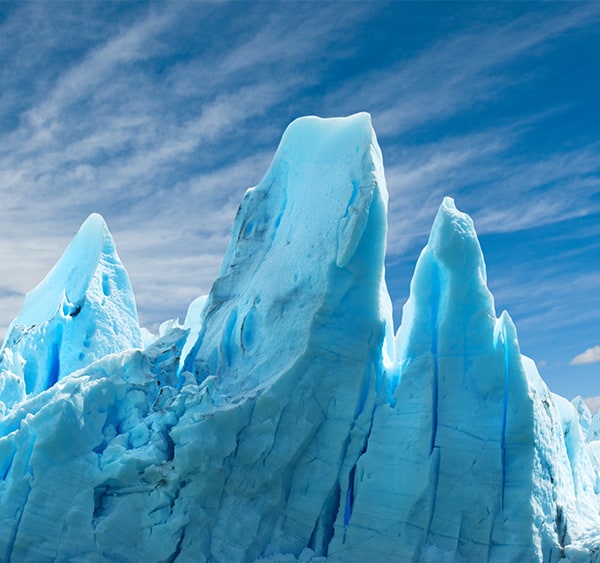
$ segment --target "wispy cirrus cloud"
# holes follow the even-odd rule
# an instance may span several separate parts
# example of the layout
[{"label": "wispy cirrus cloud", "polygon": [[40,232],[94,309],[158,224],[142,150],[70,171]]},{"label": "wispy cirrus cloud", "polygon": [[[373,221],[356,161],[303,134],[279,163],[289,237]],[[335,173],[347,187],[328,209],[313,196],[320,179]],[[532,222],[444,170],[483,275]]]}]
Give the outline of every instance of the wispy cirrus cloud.
[{"label": "wispy cirrus cloud", "polygon": [[[10,240],[18,229],[21,237],[13,270],[1,272],[10,287],[30,288],[52,265],[89,211],[104,213],[132,277],[143,321],[154,326],[167,311],[164,300],[152,297],[157,287],[171,288],[173,314],[182,314],[183,305],[210,287],[226,245],[231,221],[245,189],[258,181],[266,169],[288,116],[278,126],[255,128],[255,124],[304,89],[320,82],[329,61],[348,56],[349,49],[336,47],[332,42],[343,33],[339,25],[351,25],[369,11],[368,7],[353,6],[335,18],[332,5],[315,12],[309,5],[298,5],[293,19],[287,9],[248,4],[242,21],[235,7],[179,3],[149,5],[147,9],[136,8],[135,13],[116,11],[114,25],[97,28],[82,25],[67,5],[59,7],[65,18],[55,18],[53,28],[48,28],[47,7],[22,7],[2,28],[18,50],[26,50],[27,20],[45,31],[36,36],[38,52],[54,52],[63,21],[76,54],[54,63],[52,70],[44,73],[45,58],[34,58],[31,68],[21,71],[17,63],[4,65],[5,83],[18,93],[18,76],[29,78],[40,68],[44,92],[36,92],[36,82],[31,80],[28,99],[19,106],[18,122],[0,131],[0,196],[5,204],[0,211],[0,235]],[[187,45],[180,42],[184,24],[214,37],[198,49],[195,35],[187,28]],[[25,245],[35,246],[42,239],[45,247],[34,254],[23,252]],[[3,319],[4,326],[16,312],[12,298]],[[0,261],[5,263],[12,251],[0,247]],[[15,108],[15,96],[3,106],[8,111]],[[103,19],[97,8],[86,16]],[[217,31],[210,19],[223,23]],[[79,35],[69,24],[82,29]]]},{"label": "wispy cirrus cloud", "polygon": [[568,33],[583,28],[591,28],[600,22],[600,6],[595,4],[561,7],[555,12],[540,18],[539,12],[533,10],[507,22],[478,24],[455,35],[446,36],[408,60],[402,60],[393,67],[371,73],[367,77],[361,76],[332,95],[331,104],[339,104],[339,99],[345,99],[348,107],[362,104],[375,114],[375,125],[380,137],[401,135],[418,126],[427,125],[452,117],[487,102],[496,102],[503,97],[511,86],[532,79],[533,70],[515,74],[510,67],[512,62],[526,58],[535,58],[552,47],[552,41]]},{"label": "wispy cirrus cloud", "polygon": [[405,148],[398,164],[386,167],[387,182],[391,193],[390,204],[391,216],[388,245],[389,253],[401,254],[414,243],[428,234],[432,219],[444,196],[449,195],[455,198],[459,207],[464,209],[476,219],[477,229],[480,234],[516,232],[600,212],[600,201],[596,196],[600,191],[600,144],[543,155],[537,159],[512,153],[511,146],[522,134],[519,125],[489,130],[460,137],[447,138],[440,142]]},{"label": "wispy cirrus cloud", "polygon": [[[426,239],[435,212],[444,194],[456,197],[458,207],[472,214],[479,232],[484,235],[516,235],[540,225],[557,225],[598,212],[598,144],[576,138],[549,148],[538,148],[531,139],[573,109],[563,98],[525,107],[511,105],[513,98],[539,84],[548,69],[536,64],[548,60],[566,35],[586,34],[597,25],[600,8],[595,4],[512,6],[516,16],[500,5],[473,5],[461,16],[433,22],[439,31],[428,36],[431,11],[399,4],[229,3],[92,4],[12,4],[0,24],[0,81],[0,240],[11,242],[0,246],[0,279],[11,295],[0,292],[0,324],[6,325],[19,309],[19,296],[38,282],[54,263],[89,211],[104,214],[133,282],[143,323],[153,328],[166,317],[183,316],[187,303],[210,288],[227,243],[230,225],[243,192],[263,176],[286,124],[300,114],[337,115],[369,110],[383,147],[390,193],[389,274],[410,262]],[[506,291],[497,283],[502,302],[515,307],[526,325],[534,326],[538,310],[527,303],[527,290],[548,307],[543,323],[558,323],[551,296],[564,297],[561,318],[581,318],[582,304],[561,293],[565,272],[540,263],[538,281],[548,271],[559,283],[546,285],[547,296],[527,284],[509,300],[512,287],[524,278],[509,270],[507,256],[496,254],[506,272]],[[589,237],[577,247],[582,261],[593,251]],[[396,29],[413,11],[420,14],[401,34]],[[403,35],[424,20],[428,25],[406,41]],[[576,251],[563,245],[556,261]],[[567,233],[557,228],[556,241]]]}]

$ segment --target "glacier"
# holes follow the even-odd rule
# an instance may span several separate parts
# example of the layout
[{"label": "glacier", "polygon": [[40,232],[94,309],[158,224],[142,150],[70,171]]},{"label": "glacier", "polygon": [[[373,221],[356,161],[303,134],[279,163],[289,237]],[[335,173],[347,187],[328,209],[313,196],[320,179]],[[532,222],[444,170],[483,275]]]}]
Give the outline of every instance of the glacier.
[{"label": "glacier", "polygon": [[388,198],[381,152],[368,113],[342,118],[299,118],[287,128],[264,180],[246,192],[234,221],[229,247],[210,293],[193,301],[183,324],[165,321],[157,338],[140,329],[131,284],[102,217],[91,215],[45,280],[26,297],[22,312],[11,324],[0,353],[0,561],[69,562],[242,562],[411,561],[415,562],[600,561],[600,414],[593,417],[580,397],[571,402],[549,391],[532,360],[521,354],[515,326],[507,312],[497,315],[473,221],[448,197],[441,203],[428,241],[417,261],[400,327],[395,331],[384,269]]}]

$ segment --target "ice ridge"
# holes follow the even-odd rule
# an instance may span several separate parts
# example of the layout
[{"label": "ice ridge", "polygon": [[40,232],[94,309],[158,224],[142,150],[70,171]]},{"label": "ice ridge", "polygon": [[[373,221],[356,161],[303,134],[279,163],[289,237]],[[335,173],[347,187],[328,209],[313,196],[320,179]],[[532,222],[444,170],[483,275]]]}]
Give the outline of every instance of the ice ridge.
[{"label": "ice ridge", "polygon": [[[0,421],[0,561],[293,562],[400,561],[443,562],[600,561],[600,515],[597,423],[581,401],[572,403],[549,392],[532,361],[520,354],[515,326],[505,311],[498,318],[487,286],[484,260],[472,220],[445,197],[415,268],[401,326],[395,335],[384,273],[387,194],[381,154],[368,113],[337,119],[301,118],[290,125],[262,182],[247,192],[236,217],[221,271],[209,294],[192,303],[184,324],[165,323],[160,338],[142,350],[131,287],[102,218],[90,216],[53,271],[29,296],[2,349],[3,412]],[[93,338],[81,341],[93,325]]]}]

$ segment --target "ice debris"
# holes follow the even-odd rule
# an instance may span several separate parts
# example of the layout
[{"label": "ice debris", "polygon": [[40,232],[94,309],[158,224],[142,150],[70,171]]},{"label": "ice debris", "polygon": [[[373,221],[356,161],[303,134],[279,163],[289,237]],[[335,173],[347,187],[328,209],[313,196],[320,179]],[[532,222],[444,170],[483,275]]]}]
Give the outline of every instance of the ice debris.
[{"label": "ice debris", "polygon": [[[549,392],[531,360],[521,355],[514,325],[506,311],[497,317],[474,224],[448,197],[441,205],[428,242],[417,263],[400,329],[394,336],[390,301],[384,279],[387,194],[380,151],[367,113],[339,119],[301,118],[289,126],[263,182],[246,193],[235,220],[229,247],[211,293],[193,303],[183,325],[173,321],[162,326],[158,340],[146,337],[143,351],[130,287],[101,218],[92,216],[45,282],[29,296],[2,350],[2,399],[7,409],[0,420],[0,560],[162,562],[345,561],[600,561],[600,493],[598,425],[580,401],[573,404]],[[61,332],[57,370],[52,360],[56,333]],[[91,323],[96,328],[86,347],[81,339]],[[126,337],[114,331],[115,323],[127,326]]]}]

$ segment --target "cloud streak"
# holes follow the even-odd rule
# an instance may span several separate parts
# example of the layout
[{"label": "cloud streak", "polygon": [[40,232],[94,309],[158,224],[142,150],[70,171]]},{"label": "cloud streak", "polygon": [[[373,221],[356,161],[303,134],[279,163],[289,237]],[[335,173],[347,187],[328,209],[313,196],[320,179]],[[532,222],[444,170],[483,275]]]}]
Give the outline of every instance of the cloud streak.
[{"label": "cloud streak", "polygon": [[[545,305],[544,324],[555,325],[594,314],[561,288],[568,286],[560,262],[592,263],[595,214],[600,214],[600,144],[566,132],[559,144],[541,146],[540,137],[571,117],[578,104],[560,97],[523,107],[514,101],[541,84],[555,67],[565,36],[579,42],[597,28],[600,9],[596,4],[512,6],[516,14],[498,5],[472,5],[461,18],[438,17],[418,5],[382,4],[246,3],[242,12],[239,4],[178,2],[147,4],[31,4],[10,5],[0,27],[0,80],[0,241],[0,286],[0,324],[5,326],[18,311],[20,297],[46,274],[90,211],[104,214],[133,282],[143,323],[154,329],[165,317],[182,316],[191,299],[208,291],[218,271],[233,216],[246,188],[257,183],[266,171],[284,128],[293,118],[304,114],[337,115],[369,110],[383,147],[390,198],[388,274],[392,280],[410,274],[397,271],[415,260],[443,196],[453,195],[459,207],[472,214],[481,236],[520,239],[537,229],[555,227],[551,252],[538,240],[536,270],[511,268],[508,254],[491,253],[505,275],[496,284],[502,302],[516,309],[526,326],[534,326],[540,303]],[[406,22],[407,39],[395,27],[416,12],[417,18]],[[577,235],[570,235],[564,224],[577,225]],[[411,30],[422,17],[428,28]],[[578,278],[576,287],[589,287]]]},{"label": "cloud streak", "polygon": [[367,77],[361,76],[332,96],[332,104],[337,104],[342,97],[350,107],[356,105],[356,100],[376,114],[375,125],[380,137],[395,137],[406,133],[412,129],[461,114],[479,104],[498,101],[509,87],[527,80],[529,76],[515,75],[508,71],[509,62],[528,57],[534,58],[552,46],[552,41],[571,31],[592,27],[598,23],[600,16],[600,5],[589,5],[564,8],[544,18],[535,10],[507,23],[497,24],[490,22],[483,26],[478,22],[475,29],[464,29],[457,35],[444,38],[410,59],[401,61],[392,68],[374,72]]},{"label": "cloud streak", "polygon": [[572,358],[570,362],[571,365],[582,365],[596,363],[600,362],[600,345],[596,345],[588,349]]},{"label": "cloud streak", "polygon": [[[13,264],[20,273],[17,277],[12,270],[1,272],[10,288],[30,288],[51,266],[89,211],[100,211],[106,218],[133,279],[143,320],[154,327],[167,312],[164,301],[152,297],[157,287],[170,288],[174,314],[180,314],[184,304],[207,290],[216,275],[233,216],[245,189],[258,181],[266,169],[282,129],[276,126],[267,137],[254,124],[295,92],[320,81],[322,47],[337,34],[340,22],[350,25],[369,10],[355,6],[336,19],[330,6],[325,14],[300,5],[294,19],[283,9],[268,10],[262,5],[249,5],[247,14],[257,25],[253,33],[230,34],[232,41],[215,52],[211,44],[185,65],[177,55],[162,73],[156,68],[183,48],[176,43],[183,21],[190,18],[195,26],[205,26],[191,4],[155,5],[130,17],[119,17],[109,33],[79,36],[81,54],[62,66],[46,81],[46,95],[33,95],[21,112],[18,127],[3,132],[0,148],[0,196],[5,204],[0,211],[0,234],[7,239],[21,238],[16,247],[45,245],[36,255],[19,252]],[[201,11],[209,17],[227,18],[229,7],[204,6]],[[56,38],[50,33],[41,35],[40,50],[53,49]],[[19,10],[20,17],[44,21],[37,5],[31,11]],[[16,17],[11,20],[16,44],[24,30]],[[314,60],[313,73],[299,72],[297,66]],[[348,56],[346,51],[330,48],[328,57]],[[7,263],[10,249],[0,249],[0,261]],[[5,298],[6,311],[14,307],[14,299]],[[221,31],[237,26],[236,17]]]}]

